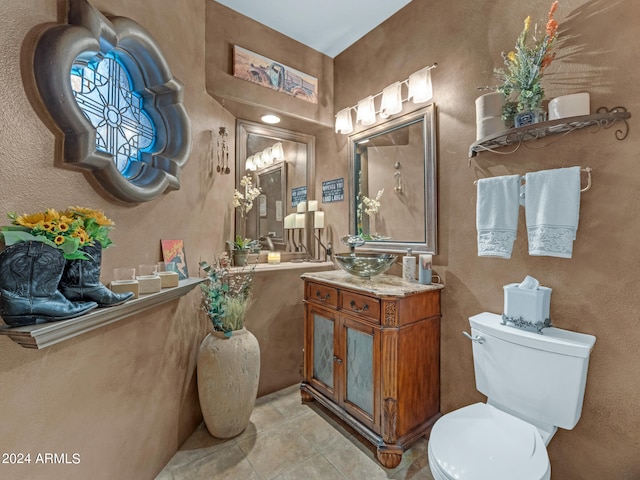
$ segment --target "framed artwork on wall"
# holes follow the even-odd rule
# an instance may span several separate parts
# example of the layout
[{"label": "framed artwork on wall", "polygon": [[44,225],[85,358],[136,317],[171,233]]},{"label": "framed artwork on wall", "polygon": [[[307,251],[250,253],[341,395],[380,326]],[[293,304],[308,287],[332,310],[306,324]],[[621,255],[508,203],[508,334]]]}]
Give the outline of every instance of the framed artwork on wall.
[{"label": "framed artwork on wall", "polygon": [[267,87],[317,105],[318,87],[318,81],[315,77],[268,58],[235,45],[233,52],[233,76]]}]

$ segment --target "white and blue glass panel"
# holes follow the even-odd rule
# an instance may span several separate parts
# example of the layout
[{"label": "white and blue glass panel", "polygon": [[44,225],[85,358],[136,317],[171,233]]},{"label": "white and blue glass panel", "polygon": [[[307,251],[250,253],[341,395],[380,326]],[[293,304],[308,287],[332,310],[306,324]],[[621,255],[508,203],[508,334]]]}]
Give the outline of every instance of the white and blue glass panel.
[{"label": "white and blue glass panel", "polygon": [[155,127],[150,117],[143,109],[143,98],[133,91],[131,79],[125,67],[112,54],[102,57],[96,56],[90,63],[74,63],[71,71],[70,80],[75,99],[84,114],[96,130],[96,149],[111,154],[118,170],[126,178],[133,178],[140,170],[143,152],[151,151],[155,142]]}]

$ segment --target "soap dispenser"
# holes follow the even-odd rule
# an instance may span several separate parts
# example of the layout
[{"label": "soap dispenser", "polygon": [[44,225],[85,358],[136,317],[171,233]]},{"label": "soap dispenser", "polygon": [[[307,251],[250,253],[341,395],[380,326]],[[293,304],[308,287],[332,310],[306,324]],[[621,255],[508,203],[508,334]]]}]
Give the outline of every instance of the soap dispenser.
[{"label": "soap dispenser", "polygon": [[416,262],[416,257],[412,255],[412,249],[408,248],[407,253],[403,258],[403,263],[402,261],[403,269],[403,280],[410,282],[415,282]]}]

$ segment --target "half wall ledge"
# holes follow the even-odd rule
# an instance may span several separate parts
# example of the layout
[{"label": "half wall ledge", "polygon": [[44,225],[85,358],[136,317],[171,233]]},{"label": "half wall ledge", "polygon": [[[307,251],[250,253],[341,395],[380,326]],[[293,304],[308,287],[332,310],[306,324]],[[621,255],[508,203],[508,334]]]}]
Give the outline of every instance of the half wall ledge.
[{"label": "half wall ledge", "polygon": [[179,298],[187,294],[197,285],[205,280],[205,278],[191,277],[180,281],[177,287],[163,289],[159,292],[147,294],[142,294],[136,299],[130,300],[121,305],[105,308],[96,309],[85,315],[68,320],[21,327],[0,327],[0,335],[5,335],[15,342],[25,348],[40,349],[56,344],[131,316],[153,307]]}]

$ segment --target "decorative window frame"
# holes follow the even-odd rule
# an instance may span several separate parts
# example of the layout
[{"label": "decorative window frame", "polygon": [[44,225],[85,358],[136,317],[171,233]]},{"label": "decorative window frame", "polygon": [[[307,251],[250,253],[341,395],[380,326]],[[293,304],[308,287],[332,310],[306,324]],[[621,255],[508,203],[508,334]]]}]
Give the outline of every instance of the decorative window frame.
[{"label": "decorative window frame", "polygon": [[[63,161],[68,167],[86,171],[92,174],[105,191],[120,200],[131,203],[150,201],[165,192],[180,189],[180,170],[186,163],[191,150],[191,128],[189,119],[183,104],[183,86],[173,76],[158,46],[149,33],[133,20],[123,17],[105,17],[86,0],[69,0],[68,24],[55,25],[45,30],[36,44],[33,64],[36,85],[42,101],[63,135]],[[111,154],[96,149],[96,131],[76,102],[70,79],[71,69],[78,61],[89,61],[98,55],[115,55],[128,71],[132,84],[132,90],[142,98],[142,106],[154,121],[156,138],[153,151],[142,153],[143,167],[135,177],[127,178],[120,173]]]}]

